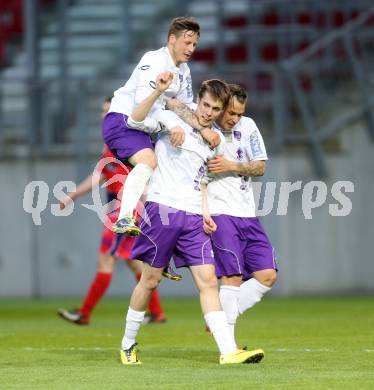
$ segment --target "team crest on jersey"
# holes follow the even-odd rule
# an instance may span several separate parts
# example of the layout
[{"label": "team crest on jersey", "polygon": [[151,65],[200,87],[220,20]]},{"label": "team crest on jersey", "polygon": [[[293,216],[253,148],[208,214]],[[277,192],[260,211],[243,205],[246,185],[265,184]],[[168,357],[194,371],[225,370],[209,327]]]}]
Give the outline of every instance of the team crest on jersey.
[{"label": "team crest on jersey", "polygon": [[239,161],[242,161],[244,156],[243,150],[240,148],[238,148],[236,152],[236,156]]},{"label": "team crest on jersey", "polygon": [[149,69],[150,67],[150,65],[144,65],[140,67],[139,68],[139,69],[144,71]]},{"label": "team crest on jersey", "polygon": [[241,132],[239,131],[235,131],[234,129],[233,134],[234,138],[239,141],[241,140]]}]

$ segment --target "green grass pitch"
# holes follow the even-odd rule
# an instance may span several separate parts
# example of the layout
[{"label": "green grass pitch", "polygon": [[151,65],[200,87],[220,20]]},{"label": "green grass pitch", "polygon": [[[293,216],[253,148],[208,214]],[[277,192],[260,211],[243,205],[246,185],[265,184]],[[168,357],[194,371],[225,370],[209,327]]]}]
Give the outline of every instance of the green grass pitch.
[{"label": "green grass pitch", "polygon": [[374,297],[352,298],[335,298],[275,299],[267,298],[240,318],[237,325],[237,341],[251,348],[260,347],[265,350],[265,359],[258,365],[219,366],[215,341],[206,334],[197,299],[163,299],[169,321],[165,324],[143,326],[138,338],[142,366],[121,366],[118,352],[123,330],[124,314],[129,301],[117,299],[105,299],[95,311],[90,325],[84,327],[70,324],[58,318],[55,312],[58,307],[75,307],[80,300],[0,300],[0,389],[174,389],[355,389],[374,389]]}]

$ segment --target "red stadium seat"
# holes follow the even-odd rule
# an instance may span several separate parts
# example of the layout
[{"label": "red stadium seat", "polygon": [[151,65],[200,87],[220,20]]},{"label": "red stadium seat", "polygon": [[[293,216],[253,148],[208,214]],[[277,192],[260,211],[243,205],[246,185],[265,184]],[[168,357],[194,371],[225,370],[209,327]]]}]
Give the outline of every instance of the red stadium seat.
[{"label": "red stadium seat", "polygon": [[276,62],[276,61],[280,60],[280,55],[279,48],[277,44],[278,43],[270,42],[272,43],[265,44],[261,49],[261,58],[266,61],[269,62]]},{"label": "red stadium seat", "polygon": [[279,15],[276,11],[272,11],[263,15],[261,19],[261,24],[272,26],[278,25],[280,23],[280,19]]},{"label": "red stadium seat", "polygon": [[248,21],[247,17],[243,16],[234,16],[236,17],[232,17],[225,20],[224,25],[227,27],[233,28],[237,28],[244,27],[248,25]]},{"label": "red stadium seat", "polygon": [[234,63],[243,62],[249,61],[247,50],[247,46],[240,44],[236,45],[234,45],[226,48],[225,52],[226,58],[229,61]]},{"label": "red stadium seat", "polygon": [[196,61],[210,62],[214,62],[216,59],[216,54],[214,48],[207,48],[205,49],[198,49],[194,52],[193,56],[193,60]]}]

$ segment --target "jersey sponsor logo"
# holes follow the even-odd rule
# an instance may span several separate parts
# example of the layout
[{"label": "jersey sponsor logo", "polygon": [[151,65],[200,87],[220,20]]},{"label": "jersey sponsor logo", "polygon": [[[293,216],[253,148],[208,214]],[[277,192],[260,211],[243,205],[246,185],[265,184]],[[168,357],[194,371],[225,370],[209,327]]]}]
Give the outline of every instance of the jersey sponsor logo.
[{"label": "jersey sponsor logo", "polygon": [[236,152],[236,158],[240,161],[242,161],[244,157],[244,154],[242,149],[240,148],[238,148]]},{"label": "jersey sponsor logo", "polygon": [[150,67],[150,65],[144,65],[140,67],[139,68],[139,69],[144,71],[149,69]]},{"label": "jersey sponsor logo", "polygon": [[152,81],[149,82],[149,85],[152,87],[150,88],[156,89],[156,82],[152,80]]},{"label": "jersey sponsor logo", "polygon": [[241,140],[241,136],[242,136],[240,131],[238,131],[234,130],[233,133],[234,138],[239,141]]},{"label": "jersey sponsor logo", "polygon": [[254,131],[250,136],[250,145],[253,157],[254,158],[256,158],[262,155],[263,155],[263,153],[258,135],[257,131]]}]

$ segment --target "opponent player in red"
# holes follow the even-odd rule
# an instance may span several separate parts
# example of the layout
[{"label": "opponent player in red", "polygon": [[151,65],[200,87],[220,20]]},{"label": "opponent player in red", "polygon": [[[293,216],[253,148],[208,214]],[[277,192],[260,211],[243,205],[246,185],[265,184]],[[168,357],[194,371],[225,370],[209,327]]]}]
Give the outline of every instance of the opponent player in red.
[{"label": "opponent player in red", "polygon": [[[89,324],[91,313],[105,293],[109,287],[112,279],[112,274],[116,257],[125,260],[128,260],[134,238],[123,234],[117,234],[111,231],[110,227],[118,218],[119,207],[112,212],[108,213],[107,218],[110,220],[105,223],[98,258],[96,274],[92,281],[88,291],[80,308],[72,310],[58,309],[58,315],[69,322],[81,325]],[[106,145],[100,160],[103,164],[98,164],[96,168],[100,174],[98,175],[91,174],[79,184],[75,192],[70,193],[60,201],[60,209],[64,208],[76,199],[90,191],[101,182],[105,181],[107,193],[108,202],[114,199],[121,199],[123,183],[124,178],[126,177],[131,169],[116,161],[114,156],[110,151]],[[166,321],[166,317],[164,311],[161,306],[158,291],[154,290],[148,305],[149,315],[149,322],[161,323]],[[140,280],[141,270],[141,262],[137,261],[127,261],[129,267],[135,274],[137,280]],[[103,102],[101,115],[103,119],[109,108],[111,99],[108,98]],[[178,275],[168,274],[164,275],[178,281]],[[122,180],[111,180],[116,176],[120,176]]]}]

